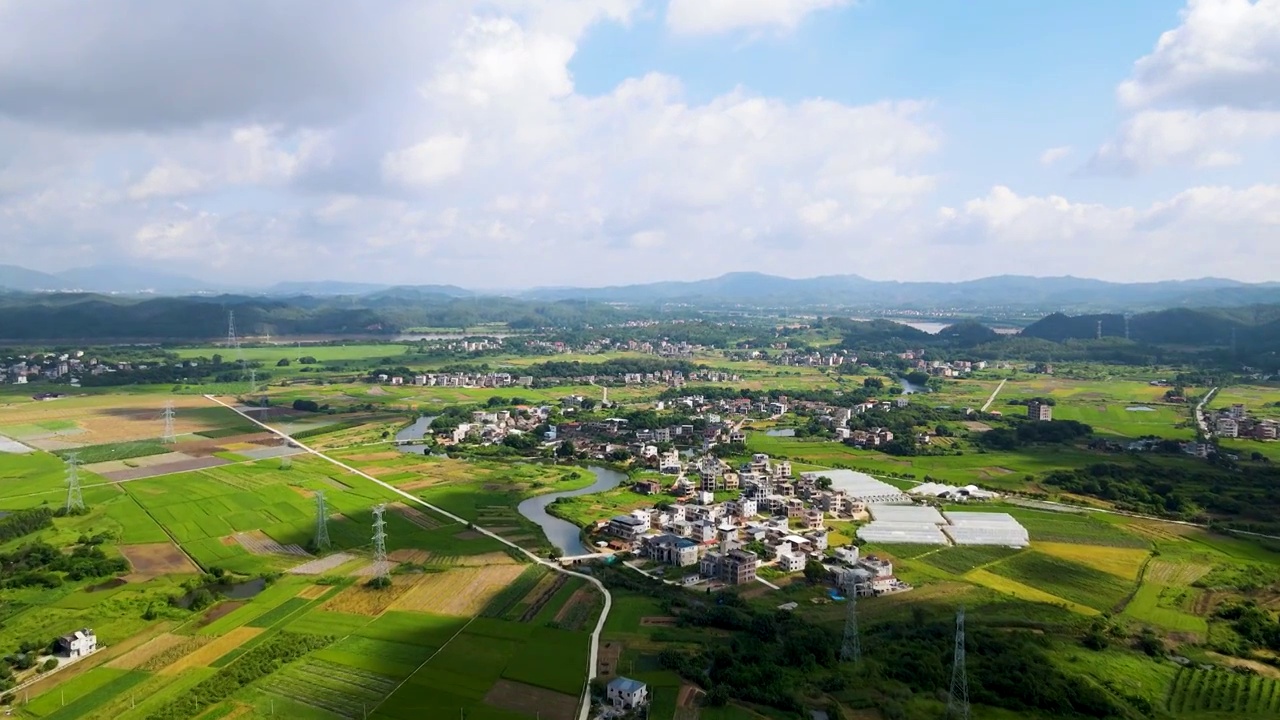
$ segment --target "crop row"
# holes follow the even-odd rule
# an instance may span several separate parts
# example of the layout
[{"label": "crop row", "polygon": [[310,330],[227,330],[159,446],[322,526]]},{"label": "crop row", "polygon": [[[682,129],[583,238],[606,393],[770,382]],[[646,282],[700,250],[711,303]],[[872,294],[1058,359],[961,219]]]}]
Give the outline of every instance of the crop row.
[{"label": "crop row", "polygon": [[516,604],[520,602],[527,594],[535,588],[549,570],[541,565],[530,565],[523,570],[517,579],[496,595],[492,599],[482,613],[484,617],[501,618]]},{"label": "crop row", "polygon": [[1169,709],[1174,712],[1207,711],[1219,711],[1253,715],[1261,713],[1271,714],[1280,711],[1280,682],[1256,676],[1222,671],[1208,671],[1183,669],[1177,674],[1170,694]]}]

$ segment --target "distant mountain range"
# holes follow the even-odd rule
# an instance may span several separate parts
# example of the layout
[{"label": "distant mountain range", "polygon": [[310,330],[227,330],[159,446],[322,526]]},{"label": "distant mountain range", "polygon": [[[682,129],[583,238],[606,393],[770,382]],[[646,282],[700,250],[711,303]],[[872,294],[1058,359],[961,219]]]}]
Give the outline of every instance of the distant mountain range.
[{"label": "distant mountain range", "polygon": [[588,288],[542,288],[511,292],[474,291],[451,285],[400,286],[367,282],[343,281],[283,282],[264,288],[222,285],[168,273],[123,266],[99,266],[47,274],[15,266],[0,266],[0,289],[19,292],[87,292],[128,294],[189,295],[231,292],[272,297],[391,297],[401,301],[446,297],[503,296],[536,301],[580,300],[638,305],[679,304],[721,306],[927,310],[998,309],[1059,310],[1075,312],[1123,312],[1175,307],[1237,307],[1280,302],[1280,282],[1253,284],[1219,278],[1141,283],[1119,283],[1070,277],[1001,276],[953,283],[878,281],[855,275],[836,275],[794,280],[760,273],[732,273],[705,280]]}]

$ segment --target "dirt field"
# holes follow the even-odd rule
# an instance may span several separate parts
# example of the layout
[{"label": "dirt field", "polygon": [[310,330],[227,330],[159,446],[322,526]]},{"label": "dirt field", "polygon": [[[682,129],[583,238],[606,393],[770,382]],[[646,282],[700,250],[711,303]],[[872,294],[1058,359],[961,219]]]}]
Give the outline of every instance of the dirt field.
[{"label": "dirt field", "polygon": [[207,612],[195,626],[198,628],[206,626],[247,604],[245,601],[222,602]]},{"label": "dirt field", "polygon": [[558,623],[562,622],[571,615],[575,606],[584,603],[589,604],[595,601],[593,599],[594,590],[589,587],[583,587],[574,592],[557,614],[555,620]]},{"label": "dirt field", "polygon": [[511,556],[503,552],[494,552],[476,555],[460,556],[455,560],[454,564],[460,567],[480,567],[496,565],[516,565],[517,563]]},{"label": "dirt field", "polygon": [[312,585],[303,589],[297,596],[304,599],[313,600],[318,598],[325,594],[331,587],[321,585]]},{"label": "dirt field", "polygon": [[677,622],[677,618],[673,617],[642,617],[640,622],[641,626],[675,626]]},{"label": "dirt field", "polygon": [[153,659],[171,649],[182,645],[190,641],[192,637],[164,633],[106,664],[109,667],[129,670],[141,668]]},{"label": "dirt field", "polygon": [[223,655],[245,643],[263,631],[263,629],[244,626],[235,629],[224,635],[217,638],[161,670],[160,675],[175,675],[187,669],[197,667],[205,667]]},{"label": "dirt field", "polygon": [[399,503],[393,503],[389,507],[404,518],[424,529],[430,530],[440,527],[441,523],[428,515],[422,512]]},{"label": "dirt field", "polygon": [[527,713],[530,708],[538,708],[539,717],[551,720],[573,720],[577,715],[577,699],[569,695],[507,680],[498,680],[484,697],[484,702],[490,706],[522,713]]},{"label": "dirt field", "polygon": [[141,577],[156,577],[169,574],[195,574],[199,572],[197,568],[178,547],[170,543],[149,543],[151,544],[120,545],[119,550],[128,561],[134,570],[133,575]]},{"label": "dirt field", "polygon": [[519,576],[524,567],[514,564],[457,568],[424,576],[421,582],[392,605],[392,609],[425,612],[447,615],[470,617],[478,614],[495,595]]},{"label": "dirt field", "polygon": [[432,557],[429,552],[421,550],[400,549],[388,553],[388,559],[400,563],[408,563],[418,565],[424,564]]},{"label": "dirt field", "polygon": [[392,577],[392,587],[382,589],[374,589],[359,585],[347,588],[326,602],[323,607],[327,610],[370,616],[378,616],[418,584],[423,576],[410,576],[398,575]]},{"label": "dirt field", "polygon": [[48,402],[28,403],[0,408],[0,426],[23,426],[62,420],[74,422],[77,429],[49,432],[47,439],[70,441],[78,445],[92,445],[160,437],[165,428],[161,416],[167,400],[175,405],[175,431],[180,435],[215,429],[223,425],[181,411],[193,408],[207,409],[211,404],[203,398],[195,396],[100,396],[90,395],[64,398]]},{"label": "dirt field", "polygon": [[612,641],[601,643],[599,650],[597,665],[597,674],[602,677],[606,677],[614,675],[623,649],[621,643]]}]

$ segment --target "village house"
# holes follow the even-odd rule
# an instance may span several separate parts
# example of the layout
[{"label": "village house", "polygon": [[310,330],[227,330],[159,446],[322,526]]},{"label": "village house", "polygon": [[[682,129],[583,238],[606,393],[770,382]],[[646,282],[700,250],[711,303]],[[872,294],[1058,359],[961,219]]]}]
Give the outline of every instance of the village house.
[{"label": "village house", "polygon": [[614,708],[618,710],[632,710],[648,704],[648,690],[646,685],[642,682],[624,677],[616,677],[606,685],[606,701]]},{"label": "village house", "polygon": [[72,633],[59,637],[56,643],[58,654],[64,654],[71,658],[78,658],[93,653],[97,648],[97,638],[93,630],[89,628],[83,628]]},{"label": "village house", "polygon": [[644,538],[644,552],[646,556],[657,561],[670,566],[683,567],[691,566],[698,563],[698,544],[688,539],[670,533]]}]

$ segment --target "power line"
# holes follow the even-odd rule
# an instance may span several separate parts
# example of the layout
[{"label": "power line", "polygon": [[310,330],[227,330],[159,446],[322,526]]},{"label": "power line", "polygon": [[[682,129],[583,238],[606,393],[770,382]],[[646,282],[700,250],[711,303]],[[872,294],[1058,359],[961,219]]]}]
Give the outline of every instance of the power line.
[{"label": "power line", "polygon": [[861,648],[857,614],[857,596],[856,575],[851,571],[844,574],[844,590],[847,600],[847,608],[845,629],[841,653],[841,660],[857,664],[861,662]]},{"label": "power line", "polygon": [[389,572],[385,543],[386,538],[384,514],[386,509],[385,504],[380,504],[372,508],[374,519],[373,526],[374,532],[373,536],[374,546],[374,564],[375,578],[380,581],[387,581]]},{"label": "power line", "polygon": [[316,523],[315,534],[313,543],[316,551],[322,551],[327,550],[330,546],[330,541],[327,524],[328,516],[325,496],[323,491],[317,491],[315,495],[316,509]]},{"label": "power line", "polygon": [[68,514],[85,510],[78,470],[80,463],[78,453],[69,453],[66,457],[66,481],[68,488],[65,508]]},{"label": "power line", "polygon": [[163,410],[164,430],[162,438],[162,443],[169,444],[176,443],[177,439],[174,423],[175,416],[174,405],[172,401],[167,401]]},{"label": "power line", "polygon": [[965,612],[962,606],[957,613],[955,647],[953,661],[953,672],[947,707],[947,717],[951,720],[970,720],[970,711],[965,654],[965,635],[964,622]]}]

